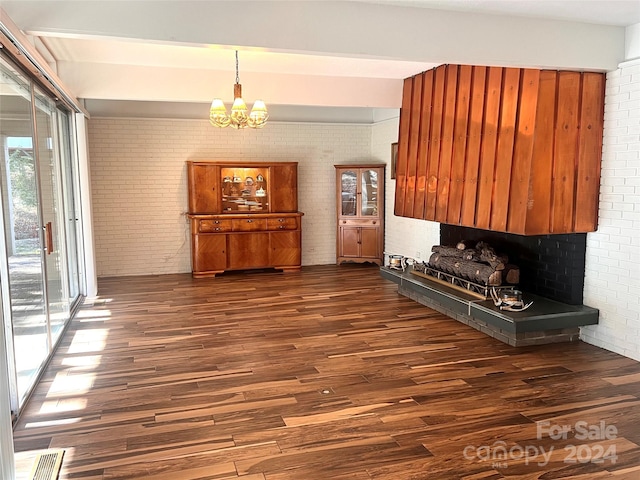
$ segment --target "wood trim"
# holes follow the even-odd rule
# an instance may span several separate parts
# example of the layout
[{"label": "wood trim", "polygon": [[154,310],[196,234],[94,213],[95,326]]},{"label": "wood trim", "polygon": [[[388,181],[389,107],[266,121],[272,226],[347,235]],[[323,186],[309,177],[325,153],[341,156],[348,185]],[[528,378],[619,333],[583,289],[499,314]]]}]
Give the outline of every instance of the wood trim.
[{"label": "wood trim", "polygon": [[404,80],[403,89],[403,97],[399,123],[399,135],[398,156],[396,166],[396,186],[394,208],[395,215],[400,216],[405,216],[404,208],[405,204],[404,199],[406,194],[407,176],[408,153],[411,119],[411,111],[413,88],[413,81],[411,77]]},{"label": "wood trim", "polygon": [[557,111],[555,131],[555,144],[553,162],[553,173],[551,215],[551,233],[562,233],[573,230],[573,216],[575,209],[574,197],[575,187],[575,174],[577,157],[580,99],[580,72],[559,72],[558,77]]},{"label": "wood trim", "polygon": [[430,145],[429,143],[432,118],[432,108],[434,81],[434,71],[430,70],[423,74],[422,108],[420,114],[422,120],[421,125],[416,174],[416,187],[413,214],[413,218],[423,218],[425,209],[428,158]]},{"label": "wood trim", "polygon": [[493,180],[495,172],[495,167],[500,110],[503,69],[499,67],[490,67],[488,72],[485,99],[485,107],[481,154],[480,159],[478,185],[476,214],[475,227],[488,230],[490,225],[491,201],[493,190]]},{"label": "wood trim", "polygon": [[475,220],[477,201],[478,180],[483,130],[483,122],[485,102],[484,103],[487,72],[487,67],[474,67],[472,74],[472,87],[468,133],[468,140],[462,205],[461,212],[461,224],[469,226],[475,225]]},{"label": "wood trim", "polygon": [[534,141],[535,123],[536,119],[540,73],[537,69],[525,69],[522,74],[521,81],[515,142],[513,155],[512,172],[510,187],[507,231],[521,234],[525,233],[525,223],[527,212],[528,193],[530,183]]},{"label": "wood trim", "polygon": [[427,168],[427,182],[425,206],[425,219],[430,220],[435,220],[438,186],[438,176],[442,139],[443,120],[445,99],[446,66],[442,66],[435,69],[435,80],[433,98],[430,145],[429,150],[429,158]]},{"label": "wood trim", "polygon": [[598,223],[598,203],[600,183],[604,114],[604,97],[605,79],[601,74],[585,73],[583,77],[583,82],[580,117],[579,123],[581,130],[578,148],[578,158],[576,178],[576,207],[574,219],[574,231],[579,232],[596,231]]},{"label": "wood trim", "polygon": [[550,188],[552,180],[554,133],[554,128],[556,112],[556,89],[557,71],[542,71],[540,75],[535,130],[532,158],[532,173],[535,168],[535,175],[532,175],[529,190],[525,228],[526,234],[544,234],[550,232],[551,193]]},{"label": "wood trim", "polygon": [[472,76],[473,70],[471,66],[464,65],[460,67],[458,77],[457,102],[453,139],[453,147],[450,188],[447,218],[447,223],[456,224],[460,223],[464,188],[466,160],[467,160],[467,144],[470,115]]},{"label": "wood trim", "polygon": [[458,65],[447,65],[446,70],[446,76],[443,119],[442,126],[442,138],[438,169],[438,181],[437,188],[435,220],[439,222],[446,221],[449,198],[451,168],[454,140],[454,130],[456,115],[457,99],[458,77]]},{"label": "wood trim", "polygon": [[519,99],[521,69],[507,68],[503,72],[503,80],[501,104],[494,179],[493,192],[491,202],[490,227],[494,230],[502,231],[506,229],[509,204],[509,194],[512,175],[512,169],[517,119],[518,97]]},{"label": "wood trim", "polygon": [[421,74],[413,78],[411,108],[411,117],[409,132],[409,144],[407,158],[408,159],[406,172],[406,187],[404,197],[404,206],[403,210],[407,216],[413,216],[416,185],[416,178],[419,146],[421,138],[421,128],[422,122],[420,122],[422,105],[423,85],[423,78]]}]

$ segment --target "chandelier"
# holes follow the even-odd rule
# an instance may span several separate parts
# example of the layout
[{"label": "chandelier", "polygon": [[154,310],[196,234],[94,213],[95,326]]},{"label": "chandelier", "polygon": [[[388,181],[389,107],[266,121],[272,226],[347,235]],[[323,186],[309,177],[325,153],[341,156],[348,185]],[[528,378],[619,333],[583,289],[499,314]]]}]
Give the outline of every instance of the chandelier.
[{"label": "chandelier", "polygon": [[267,110],[265,103],[261,100],[256,100],[250,114],[247,114],[247,107],[242,97],[242,88],[239,82],[238,63],[238,50],[235,51],[236,63],[236,82],[234,86],[234,100],[230,115],[229,116],[222,100],[218,98],[214,99],[211,105],[210,114],[210,123],[214,126],[223,128],[229,126],[237,129],[249,127],[252,128],[262,128],[266,123],[269,116]]}]

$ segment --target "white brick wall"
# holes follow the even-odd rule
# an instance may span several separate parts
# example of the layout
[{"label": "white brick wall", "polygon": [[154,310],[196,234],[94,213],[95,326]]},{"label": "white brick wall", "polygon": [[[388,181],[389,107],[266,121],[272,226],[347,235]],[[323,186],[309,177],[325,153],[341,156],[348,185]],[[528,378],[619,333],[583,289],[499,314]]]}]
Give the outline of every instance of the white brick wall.
[{"label": "white brick wall", "polygon": [[391,144],[397,141],[398,137],[399,117],[372,125],[371,151],[372,157],[376,160],[387,163],[386,175],[385,208],[385,252],[393,254],[399,254],[412,258],[418,257],[418,251],[422,260],[427,259],[430,254],[431,246],[439,243],[439,224],[440,223],[394,216],[395,180],[391,178],[390,158],[391,154]]},{"label": "white brick wall", "polygon": [[299,208],[303,213],[303,265],[335,263],[335,175],[334,164],[371,161],[371,127],[367,125],[283,124],[273,123],[261,130],[216,129],[205,120],[111,119],[96,118],[89,121],[89,138],[97,268],[98,276],[157,274],[191,271],[189,227],[184,214],[188,209],[185,161],[189,159],[224,160],[299,161]]},{"label": "white brick wall", "polygon": [[584,303],[600,310],[599,325],[581,328],[581,337],[584,341],[635,359],[640,360],[640,124],[640,61],[623,63],[619,69],[607,74],[604,134],[599,219],[598,231],[587,235],[587,244]]}]

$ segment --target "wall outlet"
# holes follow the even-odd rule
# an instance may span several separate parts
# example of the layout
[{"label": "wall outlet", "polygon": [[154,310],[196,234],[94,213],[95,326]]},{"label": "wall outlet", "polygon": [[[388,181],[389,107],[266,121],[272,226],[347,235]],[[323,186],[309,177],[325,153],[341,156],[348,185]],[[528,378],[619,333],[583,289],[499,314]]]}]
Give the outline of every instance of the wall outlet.
[{"label": "wall outlet", "polygon": [[421,257],[421,253],[420,251],[416,251],[416,259],[420,259]]}]

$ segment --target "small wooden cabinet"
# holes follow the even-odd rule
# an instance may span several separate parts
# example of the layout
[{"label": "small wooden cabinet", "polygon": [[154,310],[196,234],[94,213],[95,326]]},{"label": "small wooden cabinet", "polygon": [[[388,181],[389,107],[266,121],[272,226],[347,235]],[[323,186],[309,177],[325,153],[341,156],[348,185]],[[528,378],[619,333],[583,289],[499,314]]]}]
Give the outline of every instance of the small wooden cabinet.
[{"label": "small wooden cabinet", "polygon": [[303,214],[297,211],[297,163],[289,162],[244,164],[236,162],[204,162],[188,161],[187,166],[189,198],[189,214],[192,244],[192,269],[194,277],[210,277],[228,270],[239,270],[259,268],[274,268],[282,270],[299,270],[301,266],[301,218]]},{"label": "small wooden cabinet", "polygon": [[356,165],[336,165],[337,215],[337,264],[348,262],[372,262],[382,266],[383,260],[384,226],[384,164],[360,164]]}]

